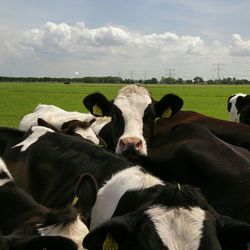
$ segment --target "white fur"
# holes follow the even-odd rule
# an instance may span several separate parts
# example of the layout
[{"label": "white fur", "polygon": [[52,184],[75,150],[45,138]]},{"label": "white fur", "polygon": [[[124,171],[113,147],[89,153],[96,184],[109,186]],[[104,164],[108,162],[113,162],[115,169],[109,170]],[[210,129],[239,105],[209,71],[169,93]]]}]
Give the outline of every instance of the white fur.
[{"label": "white fur", "polygon": [[72,223],[68,225],[56,225],[58,226],[53,225],[38,229],[40,235],[45,236],[63,236],[72,240],[78,245],[78,250],[83,250],[82,243],[83,240],[88,233],[89,231],[85,224],[80,220],[79,215],[76,220]]},{"label": "white fur", "polygon": [[91,230],[97,227],[97,226],[111,218],[114,212],[121,197],[128,191],[145,189],[155,185],[164,185],[164,183],[159,179],[147,173],[142,172],[139,166],[134,166],[121,171],[117,173],[98,191],[97,198],[96,202],[92,210],[92,216],[90,228]]},{"label": "white fur", "polygon": [[203,224],[205,219],[205,211],[198,207],[193,207],[189,210],[184,208],[168,208],[160,206],[153,206],[145,212],[150,218],[155,226],[156,230],[164,245],[166,247],[170,250],[197,250],[200,245],[200,241],[202,237]]},{"label": "white fur", "polygon": [[39,104],[32,113],[25,115],[22,119],[19,125],[19,129],[23,131],[26,131],[32,127],[37,125],[37,119],[40,118],[44,119],[46,121],[54,126],[58,129],[60,129],[63,123],[73,120],[85,121],[88,122],[94,119],[95,118],[92,114],[88,114],[77,112],[72,112],[66,111],[54,105]]},{"label": "white fur", "polygon": [[237,93],[236,95],[229,99],[229,103],[231,103],[231,108],[229,112],[229,116],[228,120],[231,121],[239,122],[239,118],[240,114],[239,116],[238,111],[236,107],[236,102],[238,97],[240,96],[244,97],[247,95],[242,93]]},{"label": "white fur", "polygon": [[19,151],[23,152],[24,151],[34,143],[42,136],[48,132],[54,132],[53,130],[42,126],[35,126],[31,128],[32,133],[23,141],[18,144],[17,144],[11,148],[22,146],[21,150]]},{"label": "white fur", "polygon": [[147,145],[145,140],[143,136],[143,118],[144,112],[147,107],[152,101],[149,92],[145,88],[138,86],[134,85],[130,85],[121,89],[118,94],[114,101],[114,105],[118,107],[122,112],[125,124],[124,132],[117,143],[116,152],[117,154],[121,154],[120,144],[119,141],[122,139],[129,137],[136,137],[142,141],[142,149],[140,150],[140,154],[147,155]]},{"label": "white fur", "polygon": [[95,144],[99,144],[100,142],[100,141],[91,127],[90,127],[86,129],[80,128],[76,128],[74,131],[74,132],[82,137],[90,140]]},{"label": "white fur", "polygon": [[4,185],[9,182],[13,181],[13,179],[8,169],[7,168],[5,163],[1,157],[0,158],[0,173],[3,172],[7,174],[9,176],[3,179],[0,179],[0,187]]},{"label": "white fur", "polygon": [[90,126],[92,128],[95,133],[96,134],[98,135],[100,131],[104,126],[110,122],[111,122],[111,117],[103,116],[105,117],[98,117],[94,118],[97,120]]}]

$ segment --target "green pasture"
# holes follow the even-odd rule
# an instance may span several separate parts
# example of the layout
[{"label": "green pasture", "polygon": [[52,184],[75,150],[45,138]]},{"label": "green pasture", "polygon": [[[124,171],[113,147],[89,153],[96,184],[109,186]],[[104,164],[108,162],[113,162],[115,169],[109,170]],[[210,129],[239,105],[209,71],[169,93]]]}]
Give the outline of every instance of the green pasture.
[{"label": "green pasture", "polygon": [[[35,107],[40,103],[47,104],[53,104],[69,111],[87,112],[86,111],[82,104],[83,97],[90,93],[97,91],[104,93],[110,99],[114,97],[121,85],[101,84],[77,84],[47,83],[0,83],[0,126],[17,127],[21,118],[26,114],[32,112]],[[227,98],[232,94],[240,92],[250,94],[250,86],[246,85],[147,85],[147,86],[155,100],[159,100],[165,93],[175,93],[184,99],[184,105],[183,110],[190,110],[195,111],[214,117],[222,119],[227,119]]]}]

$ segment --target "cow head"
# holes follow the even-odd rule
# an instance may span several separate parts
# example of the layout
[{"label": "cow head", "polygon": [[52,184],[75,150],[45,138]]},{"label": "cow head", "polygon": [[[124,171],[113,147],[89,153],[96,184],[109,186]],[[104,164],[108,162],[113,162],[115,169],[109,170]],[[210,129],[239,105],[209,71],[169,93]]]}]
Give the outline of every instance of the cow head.
[{"label": "cow head", "polygon": [[129,85],[120,89],[116,97],[112,101],[108,101],[106,97],[99,93],[94,93],[89,95],[84,98],[83,102],[86,108],[93,114],[99,116],[111,116],[112,136],[116,153],[125,155],[125,156],[142,155],[147,155],[147,144],[153,134],[154,122],[155,118],[163,116],[167,117],[171,117],[180,110],[183,104],[183,100],[179,97],[173,94],[168,94],[161,98],[159,102],[153,100],[148,90],[141,86],[133,85]]},{"label": "cow head", "polygon": [[[218,214],[207,204],[205,199],[198,190],[187,185],[180,186],[172,185],[151,187],[145,190],[130,192],[122,197],[118,205],[123,212],[126,211],[126,205],[129,199],[133,200],[131,207],[131,211],[120,215],[116,210],[113,217],[92,230],[83,240],[83,246],[90,250],[112,249],[149,250],[157,249],[164,250],[168,249],[205,250],[209,249],[220,250],[246,249],[249,239],[250,225]],[[134,207],[140,203],[144,204],[137,209]]]},{"label": "cow head", "polygon": [[95,121],[95,119],[90,120],[92,121],[87,122],[87,121],[72,120],[63,123],[60,129],[57,128],[52,124],[48,122],[41,118],[38,118],[37,121],[38,126],[41,126],[46,127],[55,131],[56,132],[58,132],[69,135],[77,135],[83,138],[87,139],[96,144],[100,144],[100,140],[91,127],[91,126]]},{"label": "cow head", "polygon": [[250,95],[245,95],[247,96],[239,96],[237,99],[236,103],[236,107],[238,111],[239,117],[239,122],[250,125]]}]

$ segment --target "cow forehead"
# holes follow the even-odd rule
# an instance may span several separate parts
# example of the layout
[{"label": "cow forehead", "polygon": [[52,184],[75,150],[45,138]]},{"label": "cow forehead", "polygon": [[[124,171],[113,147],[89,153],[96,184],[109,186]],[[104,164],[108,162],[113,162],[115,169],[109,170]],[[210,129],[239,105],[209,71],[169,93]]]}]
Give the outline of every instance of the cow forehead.
[{"label": "cow forehead", "polygon": [[157,233],[161,239],[165,247],[170,250],[182,249],[191,250],[195,250],[199,249],[200,243],[201,237],[202,239],[203,226],[205,218],[205,211],[198,207],[192,207],[191,209],[181,208],[170,208],[158,205],[156,205],[151,207],[145,212],[149,217],[153,223]]},{"label": "cow forehead", "polygon": [[134,113],[141,114],[143,117],[144,112],[148,105],[152,103],[152,99],[147,95],[139,95],[135,93],[133,93],[129,96],[117,96],[114,101],[114,105],[118,107],[122,112],[123,114],[130,113]]},{"label": "cow forehead", "polygon": [[132,107],[134,108],[132,109],[139,109],[142,113],[144,110],[148,105],[148,104],[152,103],[152,98],[151,100],[150,94],[147,89],[141,86],[133,85],[128,85],[130,86],[126,86],[119,91],[117,96],[114,100],[114,105],[115,105],[123,111]]}]

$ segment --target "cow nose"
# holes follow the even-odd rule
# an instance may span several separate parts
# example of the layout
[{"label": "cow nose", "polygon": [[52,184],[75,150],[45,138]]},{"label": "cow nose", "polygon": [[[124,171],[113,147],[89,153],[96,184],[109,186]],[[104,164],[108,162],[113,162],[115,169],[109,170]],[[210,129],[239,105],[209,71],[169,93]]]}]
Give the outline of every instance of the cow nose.
[{"label": "cow nose", "polygon": [[128,148],[132,148],[137,151],[140,151],[142,148],[142,140],[136,137],[127,137],[120,140],[120,148],[122,152],[126,151]]}]

